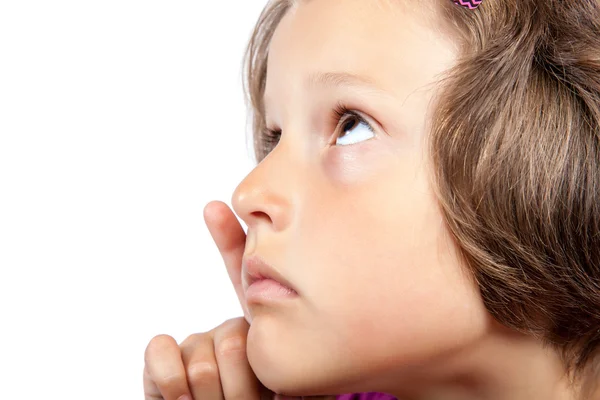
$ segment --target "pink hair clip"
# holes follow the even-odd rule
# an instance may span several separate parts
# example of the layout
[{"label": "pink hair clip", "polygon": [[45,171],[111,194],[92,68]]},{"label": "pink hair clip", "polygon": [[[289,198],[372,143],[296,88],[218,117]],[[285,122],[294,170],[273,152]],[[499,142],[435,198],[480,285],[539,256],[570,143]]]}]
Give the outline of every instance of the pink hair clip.
[{"label": "pink hair clip", "polygon": [[483,0],[456,0],[453,2],[457,5],[460,5],[466,7],[470,9],[475,9],[480,5]]}]

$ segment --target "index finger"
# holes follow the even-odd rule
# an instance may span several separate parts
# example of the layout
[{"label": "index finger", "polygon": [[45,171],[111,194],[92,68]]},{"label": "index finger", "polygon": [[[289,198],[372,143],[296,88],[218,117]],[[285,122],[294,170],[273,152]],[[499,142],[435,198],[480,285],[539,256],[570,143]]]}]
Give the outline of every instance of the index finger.
[{"label": "index finger", "polygon": [[239,301],[243,309],[246,320],[250,323],[250,315],[247,309],[245,296],[242,285],[242,260],[245,247],[246,235],[243,229],[232,210],[225,203],[218,201],[212,201],[205,206],[204,211],[204,216],[205,222],[214,241],[217,246],[225,264],[230,279],[233,285]]}]

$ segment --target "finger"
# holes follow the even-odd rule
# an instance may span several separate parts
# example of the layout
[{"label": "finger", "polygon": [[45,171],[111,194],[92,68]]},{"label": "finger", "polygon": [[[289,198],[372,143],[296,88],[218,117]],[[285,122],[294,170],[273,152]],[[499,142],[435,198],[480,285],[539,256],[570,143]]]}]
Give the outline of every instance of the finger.
[{"label": "finger", "polygon": [[163,400],[162,394],[160,393],[160,389],[156,386],[149,373],[147,366],[145,364],[143,374],[143,384],[145,400]]},{"label": "finger", "polygon": [[145,354],[145,367],[144,380],[145,400],[152,400],[161,399],[168,400],[177,400],[186,395],[190,396],[186,375],[179,347],[175,340],[171,336],[165,335],[158,335],[151,340],[146,349]]},{"label": "finger", "polygon": [[221,400],[224,398],[221,386],[220,373],[214,352],[213,331],[207,333],[190,335],[180,346],[182,355],[182,359],[186,370],[188,384],[195,400]]},{"label": "finger", "polygon": [[219,250],[225,264],[229,277],[233,285],[247,320],[249,322],[249,314],[242,285],[242,260],[245,247],[246,235],[242,227],[232,211],[225,203],[218,201],[214,201],[207,204],[204,210],[204,217],[206,224],[213,239]]},{"label": "finger", "polygon": [[259,382],[248,362],[246,351],[246,340],[249,328],[247,321],[242,318],[237,318],[225,322],[215,330],[214,336],[215,352],[221,378],[221,383],[225,399],[237,399],[260,400],[260,391]]}]

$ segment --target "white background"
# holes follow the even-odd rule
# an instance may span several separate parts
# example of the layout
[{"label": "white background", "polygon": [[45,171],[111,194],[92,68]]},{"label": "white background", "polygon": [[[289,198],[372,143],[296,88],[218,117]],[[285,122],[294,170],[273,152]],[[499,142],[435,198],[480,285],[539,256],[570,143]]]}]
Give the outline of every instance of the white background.
[{"label": "white background", "polygon": [[241,80],[241,63],[245,46],[265,0],[209,1],[104,0],[0,1],[0,399],[142,399],[143,351],[154,335],[167,332],[180,342],[190,333],[207,331],[242,312],[219,255],[201,218],[204,205],[215,198],[229,203],[232,192],[254,163],[247,141],[246,119]]}]

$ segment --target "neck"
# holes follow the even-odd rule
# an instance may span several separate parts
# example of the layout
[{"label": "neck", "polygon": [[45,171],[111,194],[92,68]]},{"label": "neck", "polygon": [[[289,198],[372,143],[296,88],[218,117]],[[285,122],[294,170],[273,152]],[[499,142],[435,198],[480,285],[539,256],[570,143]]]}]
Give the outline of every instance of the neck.
[{"label": "neck", "polygon": [[[546,347],[539,341],[529,336],[517,333],[501,326],[496,326],[490,332],[468,348],[428,363],[427,367],[411,368],[411,373],[406,374],[406,370],[396,375],[395,384],[388,392],[403,400],[572,400],[577,400],[576,391],[570,384],[562,363],[556,352]],[[397,377],[410,375],[410,379],[401,379],[401,384]]]}]

